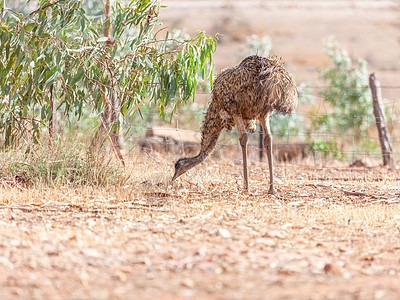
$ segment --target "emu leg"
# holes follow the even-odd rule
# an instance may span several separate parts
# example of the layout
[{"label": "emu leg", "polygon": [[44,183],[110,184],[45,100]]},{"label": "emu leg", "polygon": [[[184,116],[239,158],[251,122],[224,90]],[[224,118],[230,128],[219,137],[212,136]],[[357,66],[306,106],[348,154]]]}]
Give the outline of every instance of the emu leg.
[{"label": "emu leg", "polygon": [[273,164],[272,153],[272,137],[270,129],[269,119],[270,115],[268,115],[264,118],[260,118],[259,120],[262,126],[264,133],[265,137],[264,138],[264,147],[266,148],[268,160],[269,168],[270,181],[270,185],[268,193],[271,194],[275,194],[276,192],[274,186]]},{"label": "emu leg", "polygon": [[239,136],[239,141],[242,149],[243,161],[243,167],[244,189],[248,191],[248,177],[247,156],[247,144],[248,138],[244,123],[242,118],[238,117],[234,117],[235,122],[238,130]]}]

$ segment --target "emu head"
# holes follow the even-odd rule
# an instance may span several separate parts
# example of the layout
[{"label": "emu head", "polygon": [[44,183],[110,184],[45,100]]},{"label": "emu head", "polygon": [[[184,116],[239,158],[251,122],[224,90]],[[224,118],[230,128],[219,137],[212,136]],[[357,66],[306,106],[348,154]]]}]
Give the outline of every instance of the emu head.
[{"label": "emu head", "polygon": [[191,158],[180,158],[175,164],[175,172],[173,177],[172,180],[173,181],[180,176],[190,169],[192,167]]}]

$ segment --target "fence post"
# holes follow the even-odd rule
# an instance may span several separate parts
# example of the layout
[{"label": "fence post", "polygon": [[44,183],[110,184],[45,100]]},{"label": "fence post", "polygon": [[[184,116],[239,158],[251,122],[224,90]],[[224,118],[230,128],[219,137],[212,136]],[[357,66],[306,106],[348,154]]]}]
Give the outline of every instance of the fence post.
[{"label": "fence post", "polygon": [[373,100],[373,105],[376,122],[379,138],[383,159],[383,165],[385,166],[389,164],[391,170],[393,169],[392,152],[392,148],[389,135],[386,124],[386,120],[382,100],[381,88],[379,80],[376,78],[374,73],[371,73],[369,79],[369,83],[372,94]]}]

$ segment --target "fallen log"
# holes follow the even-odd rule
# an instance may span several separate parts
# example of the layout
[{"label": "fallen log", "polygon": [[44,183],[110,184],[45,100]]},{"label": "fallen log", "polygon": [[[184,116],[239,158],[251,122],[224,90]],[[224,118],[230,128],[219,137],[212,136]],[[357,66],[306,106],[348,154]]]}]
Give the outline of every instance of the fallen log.
[{"label": "fallen log", "polygon": [[[166,127],[153,127],[147,129],[145,137],[139,141],[139,144],[142,149],[149,151],[155,151],[166,154],[171,153],[188,156],[197,154],[200,149],[201,135],[200,131],[188,130]],[[301,142],[295,143],[276,143],[273,147],[273,152],[274,158],[278,161],[287,161],[300,160],[305,158],[312,148],[312,147],[309,143]],[[215,158],[220,158],[224,157],[229,158],[239,157],[242,152],[238,143],[227,145],[217,144],[216,150],[214,151],[212,156]],[[256,144],[249,143],[248,151],[250,157],[256,156],[259,150]]]}]

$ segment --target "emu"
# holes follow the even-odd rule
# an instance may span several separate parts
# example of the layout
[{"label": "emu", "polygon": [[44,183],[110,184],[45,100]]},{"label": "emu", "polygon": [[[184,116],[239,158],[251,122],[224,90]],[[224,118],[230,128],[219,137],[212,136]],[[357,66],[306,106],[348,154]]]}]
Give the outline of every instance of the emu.
[{"label": "emu", "polygon": [[264,132],[264,146],[267,151],[270,178],[268,194],[275,194],[273,172],[272,149],[272,139],[269,122],[270,117],[274,110],[280,113],[289,114],[296,108],[298,100],[298,92],[293,78],[285,69],[281,60],[276,57],[263,57],[255,55],[246,58],[237,66],[222,70],[217,76],[213,84],[212,97],[201,128],[201,150],[197,156],[179,159],[175,165],[175,171],[172,181],[190,169],[199,164],[212,152],[216,145],[219,135],[223,129],[231,130],[236,125],[243,158],[243,179],[244,189],[248,191],[247,143],[248,139],[247,132],[254,132],[256,128],[256,119],[260,122]]}]

